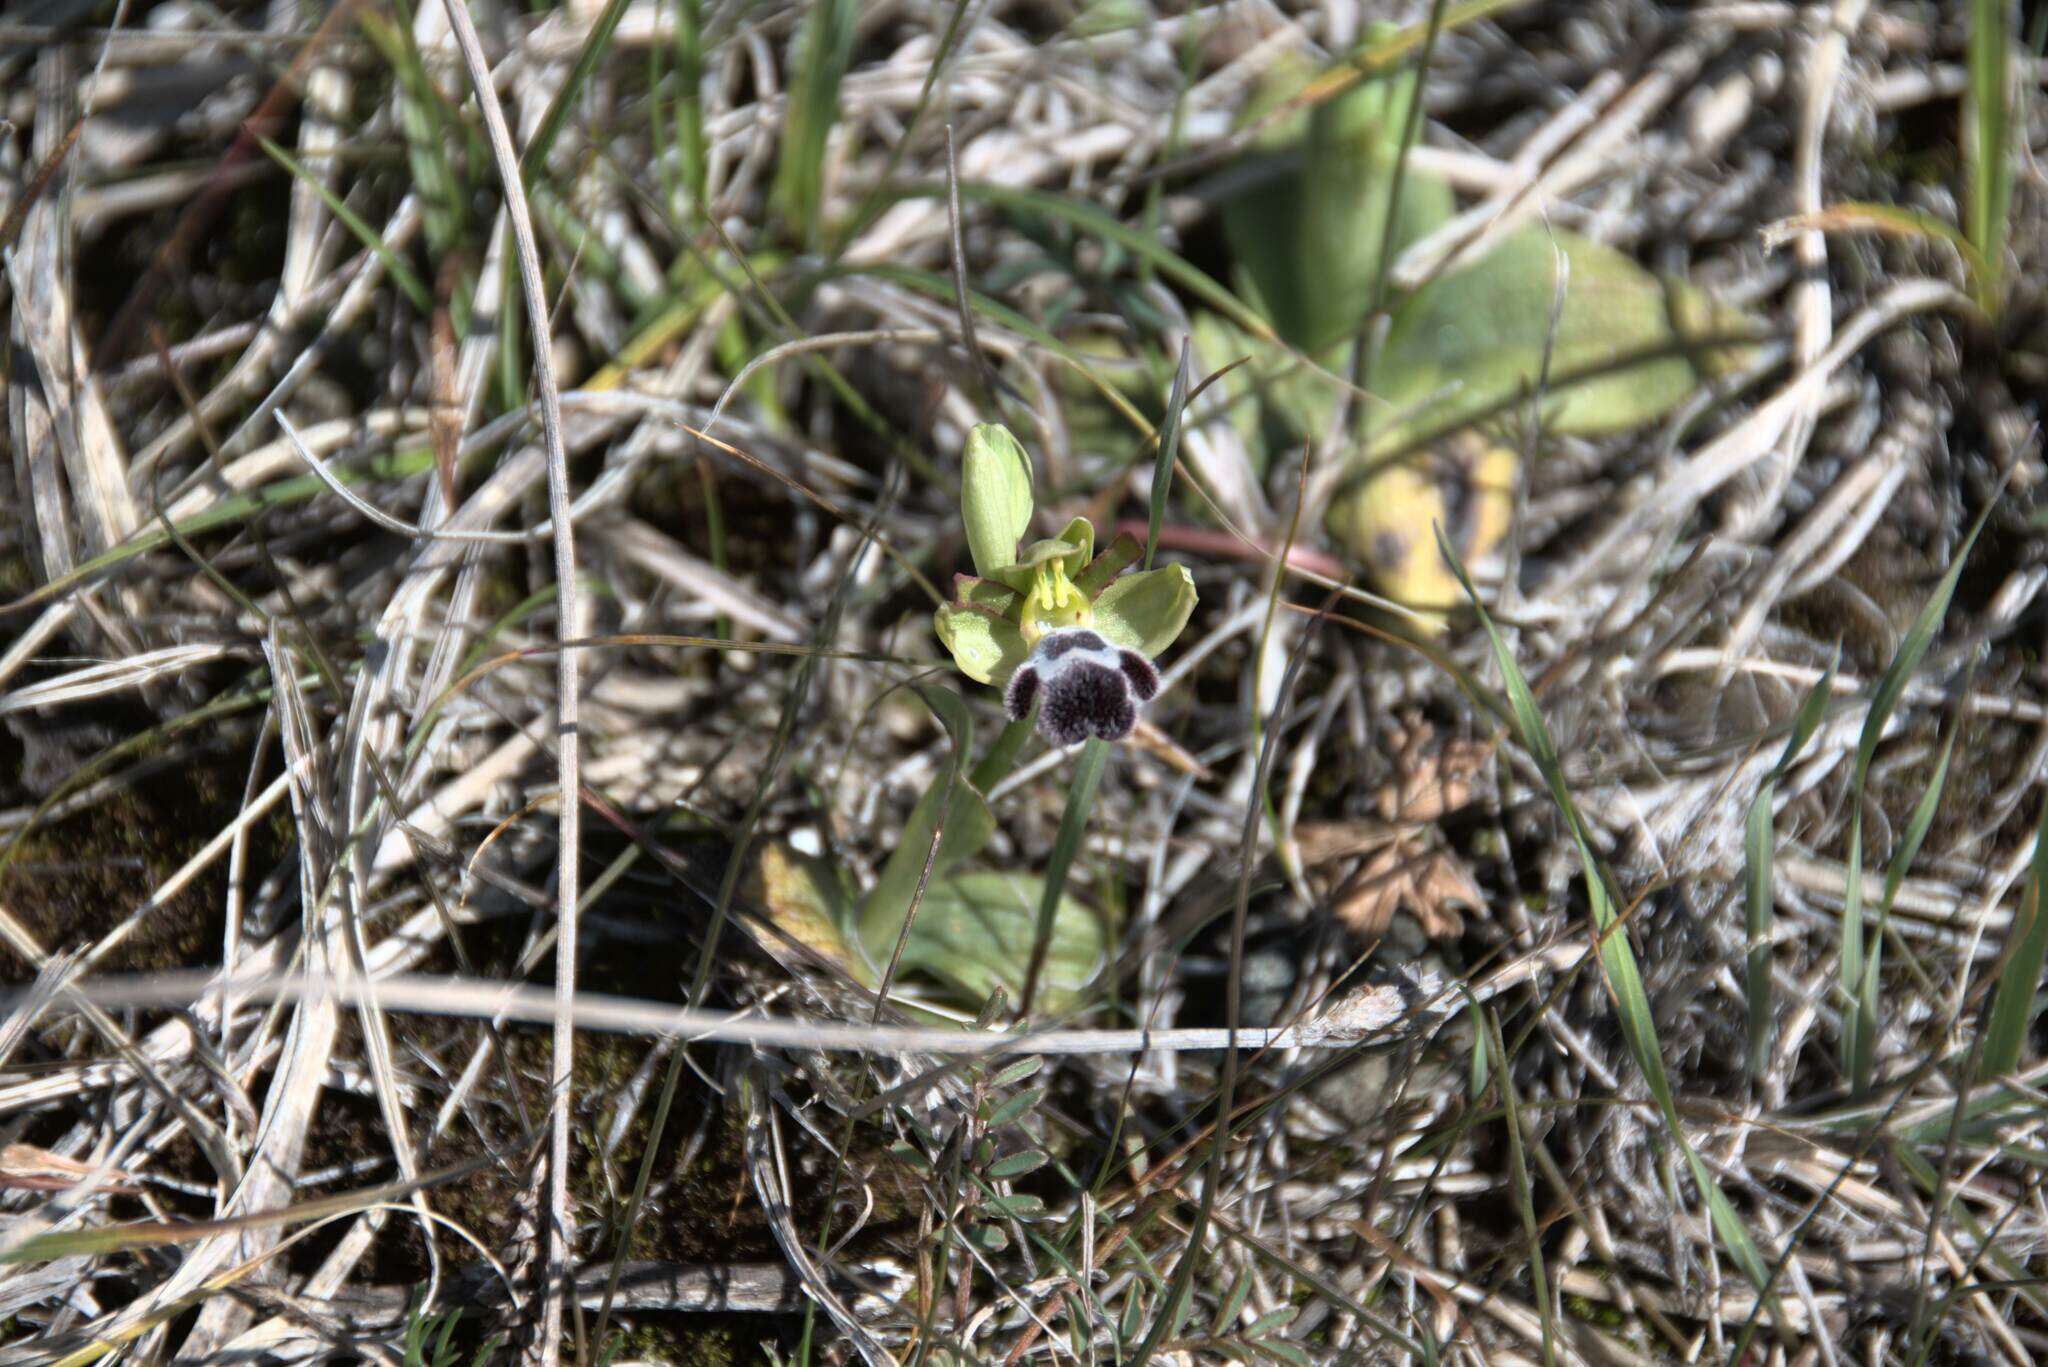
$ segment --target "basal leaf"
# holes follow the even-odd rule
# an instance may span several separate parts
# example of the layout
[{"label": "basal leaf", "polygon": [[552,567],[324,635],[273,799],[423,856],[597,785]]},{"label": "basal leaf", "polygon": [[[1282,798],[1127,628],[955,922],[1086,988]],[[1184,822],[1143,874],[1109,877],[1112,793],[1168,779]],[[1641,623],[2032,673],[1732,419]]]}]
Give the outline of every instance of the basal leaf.
[{"label": "basal leaf", "polygon": [[1621,431],[1660,418],[1692,393],[1705,376],[1738,363],[1741,349],[1708,344],[1742,335],[1739,315],[1715,307],[1690,285],[1661,279],[1612,248],[1564,231],[1533,225],[1512,234],[1484,257],[1421,288],[1396,310],[1367,386],[1378,401],[1368,415],[1368,458],[1406,449],[1428,435],[1455,429],[1543,389],[1542,421],[1554,431],[1582,436]]}]

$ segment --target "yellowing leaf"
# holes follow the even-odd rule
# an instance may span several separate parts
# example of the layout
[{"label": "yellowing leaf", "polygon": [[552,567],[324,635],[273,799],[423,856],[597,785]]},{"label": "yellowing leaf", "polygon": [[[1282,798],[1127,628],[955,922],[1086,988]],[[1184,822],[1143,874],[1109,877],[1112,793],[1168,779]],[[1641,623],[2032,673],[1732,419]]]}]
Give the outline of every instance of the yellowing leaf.
[{"label": "yellowing leaf", "polygon": [[828,865],[781,844],[767,843],[761,848],[749,894],[765,911],[770,921],[792,940],[846,973],[854,981],[873,987],[879,980],[871,965],[840,928],[848,921],[843,894]]},{"label": "yellowing leaf", "polygon": [[1424,611],[1445,612],[1463,601],[1458,581],[1439,550],[1434,529],[1440,525],[1462,560],[1472,562],[1491,552],[1504,539],[1511,520],[1517,457],[1512,450],[1469,428],[1420,451],[1375,465],[1333,501],[1327,520],[1332,535],[1369,569],[1381,594]]}]

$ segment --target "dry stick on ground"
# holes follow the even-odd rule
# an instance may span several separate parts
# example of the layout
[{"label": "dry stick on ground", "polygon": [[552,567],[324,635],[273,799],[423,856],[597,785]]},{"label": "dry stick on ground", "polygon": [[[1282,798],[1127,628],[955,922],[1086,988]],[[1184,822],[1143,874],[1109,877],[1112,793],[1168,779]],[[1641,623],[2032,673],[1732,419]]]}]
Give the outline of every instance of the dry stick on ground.
[{"label": "dry stick on ground", "polygon": [[[544,1287],[539,1335],[532,1357],[544,1367],[559,1361],[562,1305],[551,1289],[565,1273],[573,1252],[573,1215],[568,1187],[571,1073],[575,1029],[568,1009],[574,997],[577,948],[578,856],[580,841],[578,698],[581,653],[566,649],[557,656],[558,807],[556,992],[557,1008],[550,1073],[549,1217],[546,1221]],[[519,163],[475,28],[461,0],[443,0],[484,118],[511,222],[530,327],[547,465],[550,516],[553,522],[559,634],[563,640],[577,636],[581,622],[568,473],[561,429],[560,403],[552,356],[552,336],[532,222],[519,169]]]}]

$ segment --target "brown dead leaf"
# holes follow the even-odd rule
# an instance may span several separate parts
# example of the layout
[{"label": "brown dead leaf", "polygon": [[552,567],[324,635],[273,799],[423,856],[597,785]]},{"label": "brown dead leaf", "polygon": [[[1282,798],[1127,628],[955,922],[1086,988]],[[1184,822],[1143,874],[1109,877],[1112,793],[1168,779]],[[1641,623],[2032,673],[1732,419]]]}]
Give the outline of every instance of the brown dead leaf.
[{"label": "brown dead leaf", "polygon": [[1376,806],[1382,819],[1389,822],[1434,822],[1471,801],[1471,781],[1489,755],[1491,747],[1476,741],[1459,739],[1437,742],[1433,727],[1411,713],[1389,736],[1395,752],[1396,777],[1377,794]]},{"label": "brown dead leaf", "polygon": [[1481,892],[1460,859],[1449,850],[1430,848],[1421,837],[1397,835],[1368,857],[1332,895],[1332,912],[1350,928],[1368,937],[1384,934],[1397,911],[1407,908],[1430,939],[1456,938],[1464,930],[1459,906],[1478,907],[1482,904]]},{"label": "brown dead leaf", "polygon": [[1454,938],[1464,930],[1459,907],[1482,907],[1482,893],[1463,861],[1443,844],[1432,823],[1471,802],[1471,781],[1491,752],[1483,743],[1456,739],[1440,742],[1430,724],[1411,712],[1390,733],[1396,775],[1375,794],[1376,819],[1299,824],[1292,833],[1297,855],[1313,884],[1328,897],[1335,916],[1366,937],[1384,934],[1398,910],[1408,909],[1430,938]]}]

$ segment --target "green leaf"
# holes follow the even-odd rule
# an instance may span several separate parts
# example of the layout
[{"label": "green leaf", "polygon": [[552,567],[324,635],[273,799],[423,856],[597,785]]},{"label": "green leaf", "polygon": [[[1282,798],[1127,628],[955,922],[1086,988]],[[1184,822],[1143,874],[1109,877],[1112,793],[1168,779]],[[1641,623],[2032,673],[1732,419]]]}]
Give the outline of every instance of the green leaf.
[{"label": "green leaf", "polygon": [[[916,690],[949,734],[951,745],[943,773],[919,798],[893,852],[860,908],[860,935],[869,957],[879,966],[890,963],[920,880],[926,880],[926,864],[931,864],[930,880],[937,880],[982,850],[994,832],[994,820],[981,793],[973,786],[963,767],[973,744],[973,716],[959,696],[950,690],[920,686]],[[935,831],[940,838],[936,852],[931,845]]]},{"label": "green leaf", "polygon": [[900,1142],[888,1147],[887,1151],[900,1162],[922,1175],[928,1175],[933,1171],[931,1163],[918,1149],[908,1143]]},{"label": "green leaf", "polygon": [[2018,1068],[2035,1014],[2035,1004],[2048,951],[2048,916],[2043,909],[2044,893],[2048,893],[2048,800],[2044,800],[2041,816],[2038,820],[2030,876],[2021,900],[2020,910],[2008,933],[2008,947],[1999,971],[1986,1027],[1982,1069],[1994,1078],[2010,1074]]},{"label": "green leaf", "polygon": [[1037,1074],[1043,1067],[1044,1057],[1034,1055],[1009,1064],[991,1076],[987,1085],[992,1089],[1001,1089],[1009,1087]]},{"label": "green leaf", "polygon": [[1127,1345],[1138,1336],[1143,1324],[1144,1306],[1142,1291],[1138,1284],[1133,1282],[1126,1294],[1126,1300],[1119,1320],[1117,1333],[1119,1346]]},{"label": "green leaf", "polygon": [[1244,1331],[1244,1337],[1254,1339],[1272,1334],[1292,1323],[1301,1313],[1300,1306],[1285,1306],[1261,1316]]},{"label": "green leaf", "polygon": [[961,506],[970,552],[977,574],[987,579],[1016,560],[1018,544],[1029,526],[1033,512],[1032,481],[1029,462],[1019,442],[1000,424],[979,424],[970,431],[963,456]]},{"label": "green leaf", "polygon": [[1703,376],[1738,364],[1740,351],[1709,348],[1708,341],[1742,333],[1740,316],[1716,308],[1691,286],[1658,278],[1615,249],[1538,224],[1516,231],[1476,263],[1426,284],[1396,310],[1367,386],[1378,401],[1366,410],[1372,430],[1368,459],[1409,448],[1431,434],[1454,430],[1543,389],[1542,421],[1552,430],[1576,436],[1619,432],[1661,417],[1694,392]]},{"label": "green leaf", "polygon": [[985,1118],[985,1127],[991,1131],[999,1130],[1015,1123],[1042,1102],[1048,1090],[1042,1085],[1025,1089],[1003,1100],[991,1109]]},{"label": "green leaf", "polygon": [[[1450,218],[1456,205],[1446,182],[1407,169],[1389,241],[1384,241],[1406,114],[1418,80],[1413,69],[1359,81],[1311,111],[1270,124],[1261,142],[1265,150],[1244,166],[1244,186],[1224,207],[1225,232],[1244,280],[1240,291],[1254,297],[1283,339],[1304,351],[1319,352],[1355,333],[1370,310],[1385,256],[1398,252]],[[1250,109],[1252,117],[1293,97],[1309,84],[1298,69],[1277,68]]]},{"label": "green leaf", "polygon": [[948,603],[935,611],[934,620],[937,635],[963,673],[978,683],[1001,685],[1029,653],[1017,624],[992,609]]},{"label": "green leaf", "polygon": [[1011,1218],[1023,1220],[1037,1219],[1044,1216],[1046,1209],[1044,1201],[1036,1196],[1027,1194],[987,1197],[982,1204],[986,1214],[998,1218]]},{"label": "green leaf", "polygon": [[[1045,883],[1029,874],[977,871],[931,882],[905,948],[903,970],[917,969],[951,986],[966,1002],[980,1002],[998,987],[1020,1000]],[[1058,898],[1039,994],[1040,1004],[1055,1010],[1074,1002],[1107,961],[1108,936],[1098,915],[1069,895]]]},{"label": "green leaf", "polygon": [[1114,581],[1094,600],[1094,629],[1113,645],[1134,650],[1149,658],[1156,657],[1177,638],[1187,623],[1198,598],[1191,576],[1184,565],[1172,565],[1128,575]]},{"label": "green leaf", "polygon": [[1048,1155],[1038,1150],[1032,1150],[999,1159],[987,1168],[987,1177],[996,1180],[1007,1180],[1026,1175],[1045,1165],[1049,1160]]},{"label": "green leaf", "polygon": [[1217,1313],[1212,1323],[1211,1338],[1222,1338],[1236,1322],[1248,1296],[1251,1285],[1251,1269],[1248,1265],[1241,1269],[1219,1305]]}]

